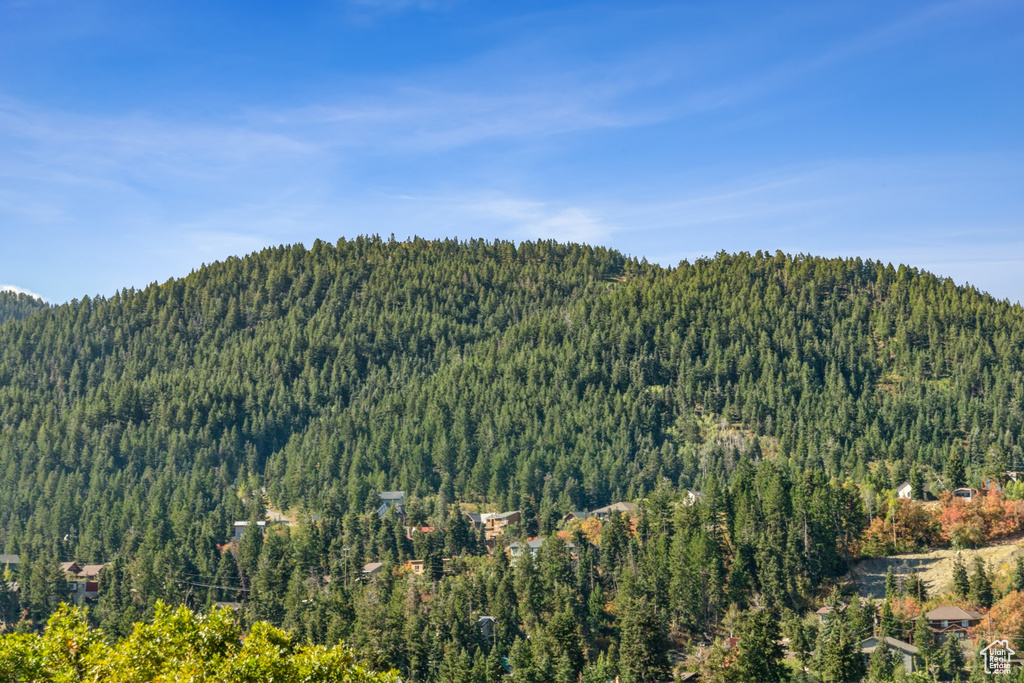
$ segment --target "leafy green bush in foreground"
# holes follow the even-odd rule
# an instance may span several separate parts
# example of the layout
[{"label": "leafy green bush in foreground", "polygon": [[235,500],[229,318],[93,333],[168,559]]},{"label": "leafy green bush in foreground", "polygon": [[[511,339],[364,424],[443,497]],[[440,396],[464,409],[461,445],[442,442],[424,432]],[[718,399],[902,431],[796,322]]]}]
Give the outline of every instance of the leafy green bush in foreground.
[{"label": "leafy green bush in foreground", "polygon": [[152,624],[138,623],[129,637],[112,646],[106,642],[101,631],[88,628],[85,611],[64,604],[51,616],[43,634],[11,634],[0,637],[0,683],[47,681],[63,683],[82,682],[138,683],[154,681],[227,682],[236,683],[272,681],[278,683],[398,683],[397,673],[369,673],[356,662],[351,652],[342,645],[331,647],[293,645],[291,635],[259,621],[244,638],[230,610],[217,610],[207,615],[197,615],[185,607],[174,609],[159,602]]}]

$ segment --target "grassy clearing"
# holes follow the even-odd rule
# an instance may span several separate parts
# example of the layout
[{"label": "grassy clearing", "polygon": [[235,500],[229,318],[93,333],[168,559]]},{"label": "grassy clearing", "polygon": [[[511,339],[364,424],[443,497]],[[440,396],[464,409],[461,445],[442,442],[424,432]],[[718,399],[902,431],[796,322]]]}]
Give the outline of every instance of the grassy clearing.
[{"label": "grassy clearing", "polygon": [[885,595],[885,579],[888,568],[892,567],[895,573],[908,574],[915,569],[926,585],[930,595],[936,595],[951,589],[954,560],[958,552],[962,553],[966,564],[970,568],[974,555],[980,555],[988,564],[993,572],[999,575],[1005,575],[1012,570],[1016,557],[1024,552],[1024,544],[1020,538],[997,545],[960,551],[949,549],[934,550],[926,553],[898,555],[859,561],[850,573],[850,579],[857,583],[861,595],[881,600]]}]

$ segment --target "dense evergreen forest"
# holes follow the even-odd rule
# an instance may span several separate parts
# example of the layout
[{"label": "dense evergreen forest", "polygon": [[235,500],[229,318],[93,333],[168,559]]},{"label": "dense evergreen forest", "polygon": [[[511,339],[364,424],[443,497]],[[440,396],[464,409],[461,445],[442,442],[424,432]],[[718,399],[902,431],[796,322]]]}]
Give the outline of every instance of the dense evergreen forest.
[{"label": "dense evergreen forest", "polygon": [[30,314],[46,307],[44,302],[30,295],[8,291],[0,291],[0,323],[10,320],[20,320]]},{"label": "dense evergreen forest", "polygon": [[[268,620],[315,644],[347,637],[372,667],[400,669],[410,680],[493,681],[510,665],[519,680],[655,680],[669,670],[667,644],[712,637],[729,622],[753,632],[779,628],[745,609],[764,606],[780,615],[803,609],[845,570],[879,495],[912,476],[941,489],[1021,463],[1024,310],[915,269],[865,261],[768,254],[725,254],[665,269],[604,249],[552,243],[359,239],[275,248],[204,267],[186,277],[104,298],[84,298],[0,325],[0,550],[25,557],[20,583],[26,624],[40,624],[49,615],[57,561],[108,562],[91,619],[121,637],[160,600],[200,607],[216,601],[241,601],[246,620]],[[523,522],[505,536],[547,536],[537,557],[490,554],[460,511],[523,510]],[[578,525],[557,537],[565,512],[596,508],[620,500],[641,502],[636,522],[616,514],[597,530]],[[264,536],[251,524],[239,543],[230,545],[233,521],[262,519],[267,504],[298,517],[298,526]],[[438,529],[408,537],[398,517],[373,513],[385,490],[405,490],[410,497],[408,524]],[[426,575],[409,582],[391,569],[412,557],[426,560]],[[365,562],[382,560],[386,569],[373,581],[356,580]],[[482,638],[477,619],[494,615],[495,632]],[[0,299],[0,315],[20,309]]]}]

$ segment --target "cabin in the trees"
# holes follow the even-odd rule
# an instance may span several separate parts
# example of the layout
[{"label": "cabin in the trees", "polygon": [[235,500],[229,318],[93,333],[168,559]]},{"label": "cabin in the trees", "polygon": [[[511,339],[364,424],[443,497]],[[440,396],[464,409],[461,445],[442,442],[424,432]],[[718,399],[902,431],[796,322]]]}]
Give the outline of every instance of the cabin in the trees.
[{"label": "cabin in the trees", "polygon": [[71,601],[80,606],[85,600],[93,600],[99,596],[98,579],[104,565],[100,564],[79,565],[75,562],[64,562],[59,565],[65,576],[66,582],[66,589]]},{"label": "cabin in the trees", "polygon": [[963,609],[959,607],[947,605],[932,610],[925,615],[930,627],[942,638],[946,638],[950,636],[961,638],[965,637],[968,629],[977,625],[982,619],[982,615],[972,610]]},{"label": "cabin in the trees", "polygon": [[382,562],[372,562],[365,564],[362,570],[362,575],[365,580],[376,576],[380,573],[383,566]]},{"label": "cabin in the trees", "polygon": [[[915,671],[916,667],[916,658],[919,652],[918,648],[911,644],[895,638],[885,636],[884,640],[890,651],[900,658],[907,673],[911,673]],[[864,657],[866,663],[879,645],[881,638],[877,637],[872,637],[861,642],[861,651]]]},{"label": "cabin in the trees", "polygon": [[[233,534],[232,541],[239,542],[244,534],[246,527],[252,522],[246,521],[235,521],[233,524]],[[257,521],[255,523],[261,532],[265,535],[268,523],[267,521]]]},{"label": "cabin in the trees", "polygon": [[[816,611],[820,624],[824,625],[831,617],[833,610],[832,606],[826,605]],[[841,613],[846,611],[847,604],[843,603],[839,603],[838,610]]]},{"label": "cabin in the trees", "polygon": [[[65,578],[69,583],[72,582],[77,581],[79,573],[81,572],[82,567],[73,561],[65,562],[60,563],[60,569],[63,573]],[[67,590],[72,591],[77,590],[74,588],[69,585]]]},{"label": "cabin in the trees", "polygon": [[484,528],[485,541],[493,541],[504,534],[506,529],[509,525],[521,522],[521,511],[506,511],[508,512],[490,513],[479,513],[481,514],[468,513],[467,518],[476,529]]},{"label": "cabin in the trees", "polygon": [[693,490],[687,490],[682,502],[683,506],[692,506],[697,504],[703,499],[703,495],[701,492]]},{"label": "cabin in the trees", "polygon": [[978,489],[963,487],[952,490],[952,495],[954,499],[962,500],[969,503],[981,495]]},{"label": "cabin in the trees", "polygon": [[626,515],[631,516],[638,510],[638,504],[627,502],[618,502],[593,511],[592,515],[598,519],[604,521],[611,517],[613,513],[618,512]]},{"label": "cabin in the trees", "polygon": [[404,570],[409,571],[415,575],[420,575],[424,574],[425,568],[425,560],[410,560],[405,563]]},{"label": "cabin in the trees", "polygon": [[[909,481],[905,481],[896,490],[898,498],[913,500],[913,487]],[[922,488],[922,500],[927,500],[931,498],[929,485],[924,484]]]},{"label": "cabin in the trees", "polygon": [[515,542],[511,544],[508,549],[509,555],[513,558],[517,557],[527,552],[533,555],[537,554],[544,543],[545,537],[528,538],[525,542]]},{"label": "cabin in the trees", "polygon": [[493,616],[485,616],[487,615],[479,617],[477,624],[482,636],[485,640],[489,640],[494,636],[495,630],[496,618]]},{"label": "cabin in the trees", "polygon": [[0,554],[0,574],[7,569],[9,569],[16,574],[20,568],[21,560],[19,555],[15,554]]},{"label": "cabin in the trees", "polygon": [[385,491],[377,493],[381,501],[376,511],[379,517],[384,518],[390,509],[394,508],[396,512],[400,517],[404,517],[406,513],[405,504],[405,491]]},{"label": "cabin in the trees", "polygon": [[618,502],[589,512],[583,511],[572,511],[566,514],[563,518],[563,522],[569,522],[575,520],[584,520],[592,517],[602,521],[608,520],[614,512],[618,512],[632,516],[638,508],[638,504],[626,502]]}]

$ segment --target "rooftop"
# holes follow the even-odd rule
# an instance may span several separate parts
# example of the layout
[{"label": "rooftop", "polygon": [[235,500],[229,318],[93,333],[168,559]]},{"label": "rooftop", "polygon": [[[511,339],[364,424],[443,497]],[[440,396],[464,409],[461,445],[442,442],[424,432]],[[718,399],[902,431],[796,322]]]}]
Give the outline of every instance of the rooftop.
[{"label": "rooftop", "polygon": [[930,621],[949,621],[980,620],[983,616],[979,613],[971,610],[967,610],[954,606],[942,606],[931,611],[926,614],[926,618]]},{"label": "rooftop", "polygon": [[[907,642],[890,637],[885,637],[884,640],[890,648],[902,651],[915,656],[919,651],[917,647]],[[865,654],[872,654],[875,650],[880,639],[874,637],[862,641],[862,646],[861,651]]]}]

